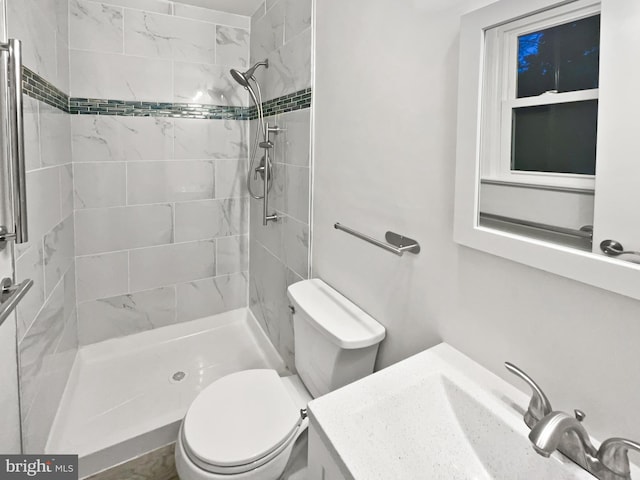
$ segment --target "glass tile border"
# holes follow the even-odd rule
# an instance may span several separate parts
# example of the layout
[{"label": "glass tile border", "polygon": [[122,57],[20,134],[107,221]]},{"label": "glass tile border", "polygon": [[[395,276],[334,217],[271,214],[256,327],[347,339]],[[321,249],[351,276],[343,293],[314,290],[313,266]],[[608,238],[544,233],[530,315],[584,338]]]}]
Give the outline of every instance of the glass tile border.
[{"label": "glass tile border", "polygon": [[[267,101],[262,103],[265,118],[271,116],[311,107],[312,93],[312,88],[307,88],[302,90]],[[258,118],[257,108],[254,106],[247,108],[250,121]]]},{"label": "glass tile border", "polygon": [[22,87],[23,85],[23,93],[37,100],[39,100],[53,107],[68,113],[69,100],[69,96],[47,81],[42,77],[26,67],[23,66],[22,70],[23,78]]},{"label": "glass tile border", "polygon": [[106,99],[97,99],[72,97],[69,101],[69,114],[93,115],[138,116],[163,117],[209,119],[220,119],[247,120],[247,107],[220,106],[197,104],[162,102],[129,101]]},{"label": "glass tile border", "polygon": [[[33,98],[70,114],[79,115],[101,115],[187,118],[206,119],[243,120],[252,120],[258,118],[256,106],[248,107],[222,106],[201,104],[162,102],[132,101],[105,99],[70,97],[42,77],[26,67],[23,67],[23,92]],[[267,101],[262,104],[265,116],[266,117],[311,107],[312,89],[307,88],[302,90]]]}]

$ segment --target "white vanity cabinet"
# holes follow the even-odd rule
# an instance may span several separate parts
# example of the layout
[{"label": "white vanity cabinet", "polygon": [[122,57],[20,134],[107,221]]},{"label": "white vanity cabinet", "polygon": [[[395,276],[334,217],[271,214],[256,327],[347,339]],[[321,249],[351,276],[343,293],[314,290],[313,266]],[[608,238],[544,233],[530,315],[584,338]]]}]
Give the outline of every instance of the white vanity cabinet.
[{"label": "white vanity cabinet", "polygon": [[307,480],[345,480],[354,478],[345,476],[340,469],[337,462],[318,432],[318,427],[313,420],[309,428],[309,440],[308,461]]}]

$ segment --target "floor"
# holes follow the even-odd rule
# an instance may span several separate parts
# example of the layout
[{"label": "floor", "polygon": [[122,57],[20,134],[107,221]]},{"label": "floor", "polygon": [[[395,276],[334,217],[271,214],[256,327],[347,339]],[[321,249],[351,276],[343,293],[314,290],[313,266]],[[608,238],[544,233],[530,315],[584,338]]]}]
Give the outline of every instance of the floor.
[{"label": "floor", "polygon": [[258,325],[255,319],[247,309],[240,309],[218,315],[87,346],[80,349],[47,444],[47,452],[80,454],[80,476],[86,476],[154,450],[175,440],[179,424],[191,402],[202,389],[217,379],[232,372],[254,368],[274,368],[282,374],[287,374],[283,362]]},{"label": "floor", "polygon": [[175,467],[174,454],[174,450],[175,444],[171,444],[148,453],[117,466],[96,474],[85,480],[179,480]]},{"label": "floor", "polygon": [[[114,467],[91,476],[84,480],[179,480],[175,467],[174,454],[175,444],[170,444]],[[306,432],[297,439],[290,459],[283,473],[278,480],[306,480],[307,455],[308,443]]]}]

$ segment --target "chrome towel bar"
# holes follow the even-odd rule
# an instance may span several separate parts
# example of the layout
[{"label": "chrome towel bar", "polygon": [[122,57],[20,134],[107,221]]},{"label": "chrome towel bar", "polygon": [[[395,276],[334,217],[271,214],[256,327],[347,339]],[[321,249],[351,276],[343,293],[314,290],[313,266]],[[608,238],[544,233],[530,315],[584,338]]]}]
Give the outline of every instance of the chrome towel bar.
[{"label": "chrome towel bar", "polygon": [[390,231],[386,231],[385,238],[387,243],[377,240],[369,236],[356,231],[339,223],[335,223],[333,228],[343,231],[392,253],[401,256],[406,252],[417,254],[420,252],[420,246],[418,242],[414,240]]},{"label": "chrome towel bar", "polygon": [[33,285],[33,281],[28,279],[15,286],[10,278],[4,278],[0,284],[0,325],[2,325],[4,321],[13,311],[19,302]]}]

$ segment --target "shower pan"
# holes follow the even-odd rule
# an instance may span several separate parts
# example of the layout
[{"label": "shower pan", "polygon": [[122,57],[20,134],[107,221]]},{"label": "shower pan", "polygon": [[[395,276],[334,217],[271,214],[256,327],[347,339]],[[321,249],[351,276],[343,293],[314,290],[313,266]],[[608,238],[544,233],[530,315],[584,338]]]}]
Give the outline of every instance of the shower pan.
[{"label": "shower pan", "polygon": [[[261,90],[259,83],[253,74],[260,67],[269,68],[269,63],[267,59],[255,64],[245,72],[241,72],[236,69],[231,69],[230,73],[234,80],[248,91],[256,108],[259,122],[259,128],[256,132],[246,179],[247,189],[252,197],[257,200],[263,199],[263,216],[262,223],[265,227],[269,221],[277,221],[279,216],[275,213],[269,214],[268,195],[273,185],[273,165],[271,152],[275,146],[271,139],[271,134],[277,134],[283,130],[276,126],[270,126],[268,122],[265,122]],[[263,191],[261,195],[254,193],[251,185],[252,171],[254,180],[259,174],[263,181]],[[258,147],[265,151],[258,166],[255,167],[256,156]],[[255,84],[256,92],[252,86],[251,80]]]},{"label": "shower pan", "polygon": [[86,346],[79,351],[47,445],[47,452],[79,454],[80,458],[80,476],[87,476],[174,442],[182,419],[188,407],[201,390],[216,380],[232,372],[258,368],[274,369],[284,375],[287,371],[285,365],[246,307],[212,316],[148,331]]}]

